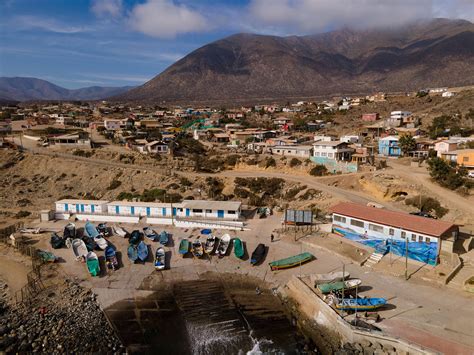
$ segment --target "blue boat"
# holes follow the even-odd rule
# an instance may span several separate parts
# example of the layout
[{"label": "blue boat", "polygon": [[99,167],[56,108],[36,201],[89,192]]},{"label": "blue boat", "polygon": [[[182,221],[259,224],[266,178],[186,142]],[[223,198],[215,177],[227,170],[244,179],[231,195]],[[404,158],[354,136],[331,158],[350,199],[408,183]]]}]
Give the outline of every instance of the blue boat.
[{"label": "blue boat", "polygon": [[99,233],[94,225],[88,221],[88,223],[87,221],[84,228],[85,230],[85,232],[89,237],[94,238],[100,235],[99,234]]},{"label": "blue boat", "polygon": [[134,230],[131,234],[129,239],[129,243],[135,245],[137,245],[141,240],[141,235],[140,231],[136,230]]},{"label": "blue boat", "polygon": [[210,229],[203,229],[202,231],[201,229],[201,234],[206,235],[210,235],[212,232],[212,230]]},{"label": "blue boat", "polygon": [[349,299],[345,298],[337,302],[335,306],[337,310],[353,311],[357,310],[358,311],[368,311],[373,310],[379,308],[383,306],[387,303],[386,299],[382,298],[365,298]]},{"label": "blue boat", "polygon": [[143,262],[145,262],[148,257],[148,246],[142,241],[140,241],[137,247],[137,249],[138,259]]},{"label": "blue boat", "polygon": [[105,252],[106,264],[109,269],[116,270],[118,267],[119,266],[115,251],[113,247],[111,246],[107,246],[105,250]]},{"label": "blue boat", "polygon": [[149,239],[153,241],[156,241],[158,239],[158,235],[152,228],[147,226],[148,227],[144,227],[143,230],[144,235]]},{"label": "blue boat", "polygon": [[131,244],[130,244],[127,251],[128,259],[129,257],[130,261],[135,262],[138,260],[138,252],[137,247]]},{"label": "blue boat", "polygon": [[169,236],[167,232],[166,231],[162,231],[159,235],[159,241],[161,245],[167,245],[169,240]]}]

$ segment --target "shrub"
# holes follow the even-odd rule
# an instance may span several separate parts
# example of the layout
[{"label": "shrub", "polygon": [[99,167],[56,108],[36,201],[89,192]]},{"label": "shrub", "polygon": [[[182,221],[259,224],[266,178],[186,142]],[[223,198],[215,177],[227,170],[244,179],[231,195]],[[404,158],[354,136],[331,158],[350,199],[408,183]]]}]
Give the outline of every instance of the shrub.
[{"label": "shrub", "polygon": [[121,181],[117,180],[113,179],[107,189],[108,190],[113,190],[119,187],[120,185],[121,187]]},{"label": "shrub", "polygon": [[318,164],[309,171],[310,175],[315,176],[322,176],[326,174],[327,174],[327,169],[324,165],[320,165]]},{"label": "shrub", "polygon": [[405,204],[413,206],[419,208],[423,212],[430,213],[434,210],[436,217],[441,218],[450,210],[442,207],[439,201],[431,197],[421,196],[419,195],[412,198],[405,199]]},{"label": "shrub", "polygon": [[440,158],[435,157],[428,160],[428,169],[432,178],[439,184],[450,189],[454,190],[461,187],[466,184],[467,180],[466,178],[467,172],[465,168],[461,167],[457,167],[456,163],[452,162],[448,162]]},{"label": "shrub", "polygon": [[140,198],[141,196],[141,195],[136,193],[130,192],[122,192],[120,193],[119,193],[116,199],[119,200],[126,200],[130,201],[134,199],[135,198]]},{"label": "shrub", "polygon": [[23,210],[19,211],[15,216],[15,218],[19,219],[27,217],[31,215],[31,212]]},{"label": "shrub", "polygon": [[289,163],[290,168],[291,167],[295,167],[301,165],[302,163],[299,159],[295,158],[292,158]]},{"label": "shrub", "polygon": [[163,201],[163,197],[165,196],[166,192],[165,190],[154,188],[156,189],[144,190],[141,197],[141,201],[148,202],[153,202],[157,200],[164,202]]},{"label": "shrub", "polygon": [[288,200],[293,199],[299,192],[304,190],[308,186],[302,185],[304,186],[297,185],[299,186],[296,186],[287,191],[284,197]]},{"label": "shrub", "polygon": [[225,159],[225,164],[229,166],[234,166],[239,162],[240,156],[235,154],[234,154],[227,156]]},{"label": "shrub", "polygon": [[32,203],[31,202],[29,199],[23,198],[25,199],[21,199],[17,200],[17,205],[21,207],[24,207]]},{"label": "shrub", "polygon": [[93,153],[92,151],[85,151],[80,149],[76,149],[78,150],[73,151],[73,155],[78,156],[89,158],[90,157],[94,154]]},{"label": "shrub", "polygon": [[276,167],[276,162],[274,158],[272,157],[270,157],[266,159],[265,164],[265,168],[274,167]]},{"label": "shrub", "polygon": [[180,180],[180,184],[183,186],[189,187],[193,185],[193,184],[190,180],[185,177],[181,177]]},{"label": "shrub", "polygon": [[250,194],[250,192],[246,189],[242,188],[238,186],[237,185],[234,189],[234,195],[240,198],[248,198]]}]

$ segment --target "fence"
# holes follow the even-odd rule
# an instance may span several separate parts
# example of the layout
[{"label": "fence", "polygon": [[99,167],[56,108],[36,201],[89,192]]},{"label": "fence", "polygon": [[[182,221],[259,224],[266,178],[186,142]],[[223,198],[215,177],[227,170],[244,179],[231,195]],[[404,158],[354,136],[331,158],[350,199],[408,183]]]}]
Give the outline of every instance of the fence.
[{"label": "fence", "polygon": [[19,306],[29,304],[38,294],[41,291],[45,288],[41,278],[41,266],[43,265],[43,261],[39,258],[38,251],[35,247],[29,245],[29,241],[22,237],[20,238],[10,238],[10,236],[23,227],[23,223],[20,222],[2,229],[0,229],[0,242],[14,249],[24,255],[30,257],[32,265],[32,270],[27,275],[27,284],[17,291],[13,297],[16,305]]}]

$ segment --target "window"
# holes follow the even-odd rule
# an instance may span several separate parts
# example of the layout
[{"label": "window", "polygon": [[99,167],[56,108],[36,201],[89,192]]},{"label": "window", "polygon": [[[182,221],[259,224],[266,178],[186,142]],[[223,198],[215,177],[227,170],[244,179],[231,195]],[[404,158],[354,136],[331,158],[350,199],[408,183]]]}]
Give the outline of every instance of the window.
[{"label": "window", "polygon": [[212,210],[210,209],[206,209],[206,213],[212,213]]},{"label": "window", "polygon": [[193,213],[201,213],[204,211],[201,209],[193,209],[193,211],[192,209]]},{"label": "window", "polygon": [[382,226],[371,224],[369,224],[369,230],[375,231],[376,232],[383,233],[384,229]]},{"label": "window", "polygon": [[333,157],[333,153],[328,153],[328,157],[332,158]]},{"label": "window", "polygon": [[425,241],[428,245],[431,241],[429,237],[426,237],[425,240]]},{"label": "window", "polygon": [[418,240],[419,242],[423,242],[423,236],[418,236]]},{"label": "window", "polygon": [[315,152],[315,156],[319,157],[320,155],[320,153],[319,152]]},{"label": "window", "polygon": [[389,234],[390,236],[394,236],[394,229],[392,228],[389,229]]},{"label": "window", "polygon": [[230,210],[228,210],[227,213],[230,214],[236,214],[236,211]]},{"label": "window", "polygon": [[411,241],[416,241],[416,234],[412,234],[411,237]]},{"label": "window", "polygon": [[404,240],[406,237],[406,232],[404,231],[401,232],[401,236]]},{"label": "window", "polygon": [[337,215],[334,215],[333,218],[333,220],[337,222],[346,223],[346,219],[347,218],[343,217]]},{"label": "window", "polygon": [[327,153],[326,152],[322,152],[321,155],[322,157],[326,157]]},{"label": "window", "polygon": [[351,225],[363,228],[364,226],[364,222],[357,220],[351,219]]}]

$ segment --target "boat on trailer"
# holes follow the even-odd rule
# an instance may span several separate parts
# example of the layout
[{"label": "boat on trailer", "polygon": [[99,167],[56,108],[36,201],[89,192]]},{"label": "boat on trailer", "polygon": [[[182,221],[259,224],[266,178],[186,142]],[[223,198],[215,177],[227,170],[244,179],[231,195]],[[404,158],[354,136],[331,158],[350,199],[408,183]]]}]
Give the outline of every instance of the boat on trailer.
[{"label": "boat on trailer", "polygon": [[301,265],[314,259],[314,257],[311,253],[307,252],[303,252],[305,253],[297,254],[297,255],[282,259],[271,262],[269,264],[272,271],[290,268]]}]

